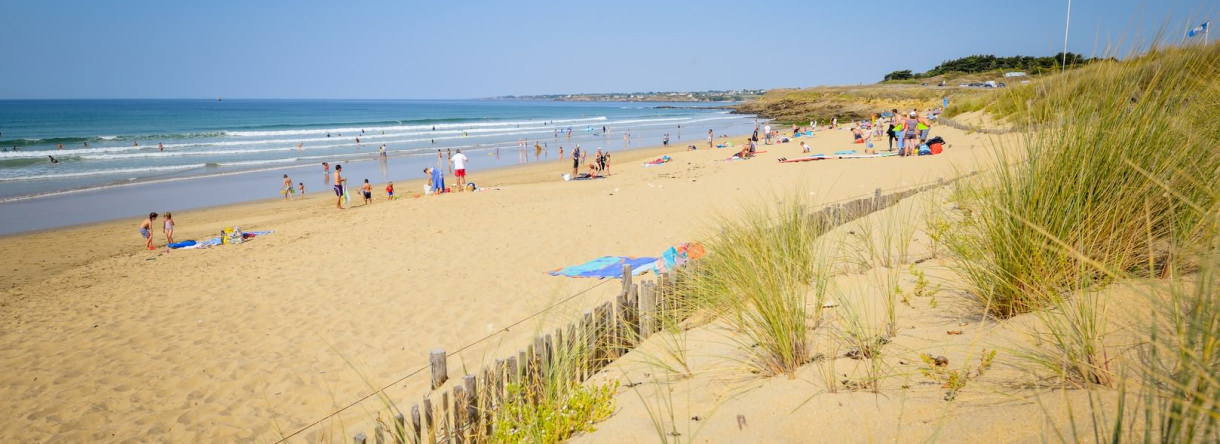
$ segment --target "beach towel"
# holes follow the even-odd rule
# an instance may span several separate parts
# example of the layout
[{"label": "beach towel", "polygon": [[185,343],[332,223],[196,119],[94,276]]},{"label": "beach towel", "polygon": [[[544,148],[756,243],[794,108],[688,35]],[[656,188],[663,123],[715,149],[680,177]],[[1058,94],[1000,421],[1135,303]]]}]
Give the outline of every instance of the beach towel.
[{"label": "beach towel", "polygon": [[[215,237],[205,240],[199,241],[189,240],[169,245],[169,248],[180,249],[194,249],[205,248],[224,244],[224,237]],[[242,232],[241,235],[243,242],[252,238],[274,233],[273,229],[260,231]],[[185,244],[180,246],[173,245]]]},{"label": "beach towel", "polygon": [[779,162],[784,163],[793,163],[810,161],[823,160],[833,159],[834,157],[830,156],[826,156],[822,154],[815,154],[808,157],[797,158],[791,159],[783,158],[779,159]]},{"label": "beach towel", "polygon": [[184,241],[172,243],[167,245],[167,248],[174,249],[189,247],[196,245],[198,243],[194,240],[184,240]]},{"label": "beach towel", "polygon": [[840,159],[860,159],[879,158],[896,156],[897,154],[893,152],[881,152],[883,153],[867,154],[853,154],[836,156]]},{"label": "beach towel", "polygon": [[670,247],[651,265],[642,270],[633,270],[633,274],[640,274],[646,271],[651,271],[657,274],[672,270],[687,263],[687,262],[701,258],[706,254],[704,247],[697,242],[678,244]]},{"label": "beach towel", "polygon": [[631,265],[634,274],[641,274],[644,267],[655,264],[659,258],[651,257],[604,256],[585,263],[556,269],[549,272],[552,276],[588,277],[601,279],[608,278],[621,278],[623,265]]},{"label": "beach towel", "polygon": [[659,165],[667,163],[673,160],[667,155],[660,157],[644,164],[643,166],[647,167]]}]

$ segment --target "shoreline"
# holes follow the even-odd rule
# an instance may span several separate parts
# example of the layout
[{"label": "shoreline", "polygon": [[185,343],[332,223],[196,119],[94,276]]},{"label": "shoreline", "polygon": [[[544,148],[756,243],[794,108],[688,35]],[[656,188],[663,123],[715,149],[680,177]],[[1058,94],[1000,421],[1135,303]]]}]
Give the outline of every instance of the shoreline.
[{"label": "shoreline", "polygon": [[[316,170],[320,165],[292,165],[203,175],[165,178],[113,183],[89,188],[66,190],[31,196],[22,196],[0,201],[0,238],[29,233],[137,218],[146,213],[121,195],[135,193],[151,197],[154,203],[144,204],[141,208],[160,208],[159,213],[167,209],[173,212],[197,211],[227,205],[261,201],[265,198],[218,198],[211,192],[202,195],[203,189],[220,190],[231,195],[246,195],[250,189],[273,190],[265,184],[277,184],[281,173],[289,174],[298,182],[297,178],[311,175],[307,170]],[[411,171],[434,165],[432,153],[405,152],[384,160],[377,158],[376,153],[352,153],[360,158],[343,161],[330,161],[331,165],[340,164],[354,172],[347,175],[353,177],[358,173],[373,180],[379,165],[382,171],[379,183],[383,189],[386,181],[413,181],[418,174]],[[119,212],[111,205],[91,210],[110,213],[110,216],[82,216],[75,218],[82,220],[51,226],[41,226],[35,220],[23,219],[17,215],[56,213],[50,207],[89,205],[93,201],[118,202],[129,210]],[[512,163],[507,154],[503,153],[487,171],[524,167],[537,162],[558,162],[554,157],[522,163]],[[497,147],[464,148],[472,160],[472,169],[479,168]],[[154,187],[167,186],[189,194],[187,199],[202,203],[180,206],[176,203],[181,199],[171,191],[157,192]],[[662,147],[646,145],[606,150],[612,153],[612,163],[620,154]],[[329,192],[331,185],[306,182],[306,192]],[[386,164],[396,164],[396,170],[406,172],[392,177],[384,172]],[[548,156],[556,154],[557,147],[548,147],[545,152]],[[613,144],[618,142],[605,137],[604,142]],[[454,178],[447,171],[447,182]],[[237,187],[226,183],[235,181]],[[266,200],[279,200],[272,196]],[[565,149],[566,157],[571,149]]]}]

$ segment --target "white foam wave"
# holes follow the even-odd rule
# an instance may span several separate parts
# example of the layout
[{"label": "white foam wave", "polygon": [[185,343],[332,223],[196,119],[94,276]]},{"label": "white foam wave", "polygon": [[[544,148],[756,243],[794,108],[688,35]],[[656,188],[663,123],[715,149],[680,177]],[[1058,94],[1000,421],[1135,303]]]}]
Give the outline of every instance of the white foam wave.
[{"label": "white foam wave", "polygon": [[35,180],[52,180],[81,177],[115,175],[120,175],[155,172],[167,172],[187,170],[206,167],[205,163],[185,165],[135,168],[110,169],[67,173],[47,174],[7,177],[0,178],[0,182],[26,181]]},{"label": "white foam wave", "polygon": [[[307,136],[314,135],[331,134],[336,138],[340,134],[348,133],[348,137],[360,137],[373,136],[382,131],[431,131],[434,127],[439,131],[466,131],[483,128],[529,126],[541,127],[545,126],[549,127],[553,121],[554,125],[608,120],[605,116],[587,118],[548,120],[547,119],[516,121],[440,123],[436,124],[398,125],[392,126],[301,129],[253,131],[226,131],[225,135],[235,137],[269,137],[299,135]],[[362,129],[365,133],[361,134]]]}]

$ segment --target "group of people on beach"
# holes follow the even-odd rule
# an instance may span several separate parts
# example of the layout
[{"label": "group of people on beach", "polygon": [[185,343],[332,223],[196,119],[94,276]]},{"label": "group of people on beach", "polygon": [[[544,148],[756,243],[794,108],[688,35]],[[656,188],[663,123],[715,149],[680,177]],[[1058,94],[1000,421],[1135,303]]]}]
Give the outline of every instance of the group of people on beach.
[{"label": "group of people on beach", "polygon": [[[146,248],[149,250],[155,250],[152,230],[153,224],[158,217],[158,213],[152,211],[145,220],[140,223],[139,232],[146,242]],[[164,234],[166,238],[166,245],[173,244],[173,234],[175,223],[170,212],[165,212],[162,226]]]},{"label": "group of people on beach", "polygon": [[[578,144],[571,150],[572,169],[571,178],[596,178],[608,176],[610,168],[610,154],[601,148],[597,148],[592,162],[588,162],[588,153]],[[586,164],[588,168],[588,173],[582,174],[579,171]],[[559,147],[560,159],[562,160],[563,148]]]}]

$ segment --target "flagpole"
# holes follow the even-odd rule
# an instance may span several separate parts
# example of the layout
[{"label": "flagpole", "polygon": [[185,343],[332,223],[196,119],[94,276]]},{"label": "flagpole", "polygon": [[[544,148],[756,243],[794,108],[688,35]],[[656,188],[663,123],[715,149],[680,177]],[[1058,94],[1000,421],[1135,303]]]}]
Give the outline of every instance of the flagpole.
[{"label": "flagpole", "polygon": [[1067,12],[1065,30],[1064,46],[1062,58],[1061,72],[1065,70],[1066,66],[1066,61],[1068,42],[1068,32],[1070,28],[1070,20],[1071,4],[1071,0],[1068,0],[1067,7]]}]

